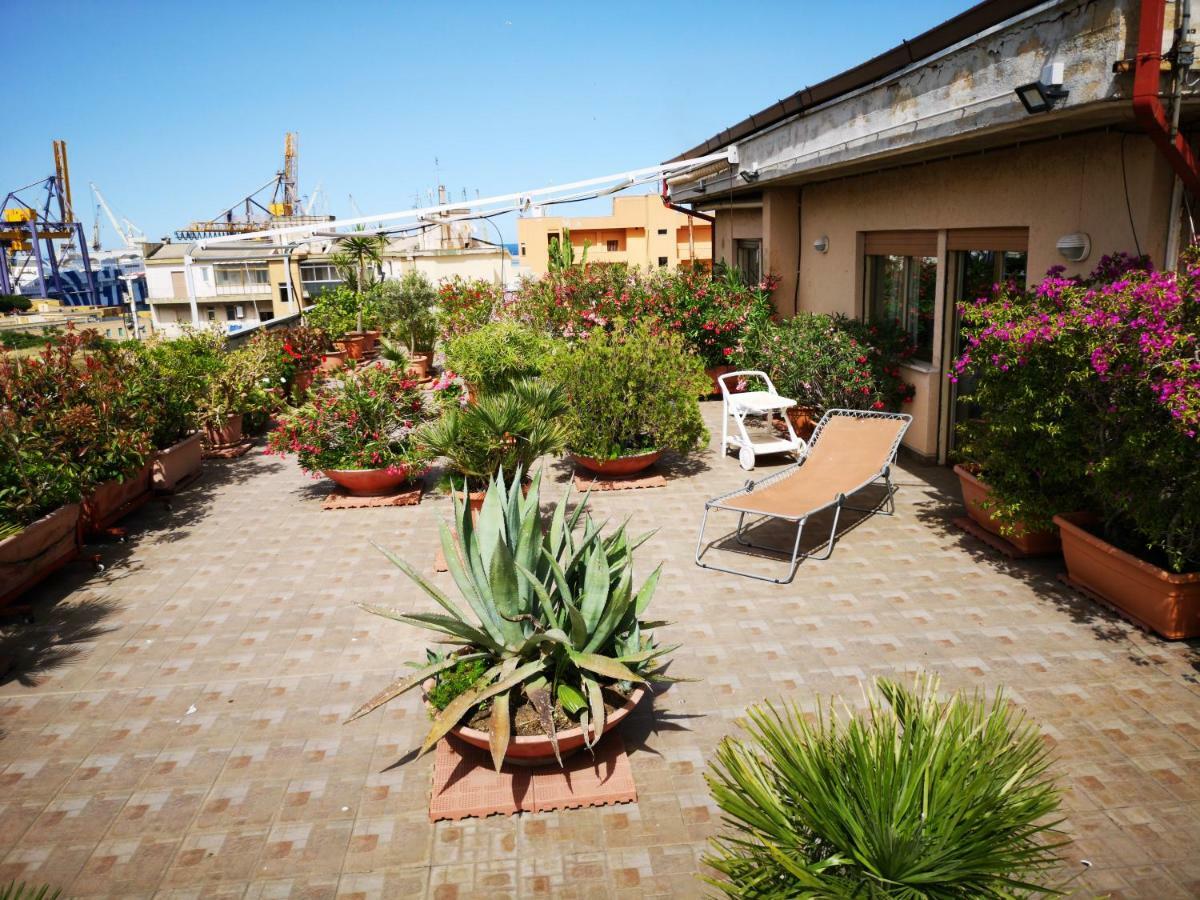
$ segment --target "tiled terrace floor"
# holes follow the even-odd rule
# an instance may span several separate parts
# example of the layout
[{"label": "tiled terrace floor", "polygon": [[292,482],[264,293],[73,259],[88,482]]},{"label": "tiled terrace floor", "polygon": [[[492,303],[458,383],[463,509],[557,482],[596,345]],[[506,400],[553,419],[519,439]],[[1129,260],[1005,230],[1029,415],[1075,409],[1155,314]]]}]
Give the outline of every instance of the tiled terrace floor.
[{"label": "tiled terrace floor", "polygon": [[[699,855],[718,820],[702,782],[705,761],[748,704],[765,697],[788,697],[810,706],[816,696],[840,691],[853,701],[872,675],[935,669],[949,688],[1006,685],[1054,744],[1075,846],[1067,854],[1071,872],[1086,858],[1093,867],[1073,886],[1127,897],[1200,896],[1200,647],[1150,639],[1059,586],[1052,563],[1009,563],[948,526],[958,498],[947,469],[903,465],[898,518],[870,518],[844,536],[831,561],[804,564],[793,586],[778,586],[706,572],[690,561],[703,498],[737,486],[745,477],[735,462],[708,452],[661,490],[595,495],[597,513],[660,531],[641,552],[643,573],[665,558],[657,615],[676,621],[669,638],[683,643],[674,671],[703,679],[664,692],[626,734],[641,800],[637,805],[439,824],[426,821],[432,758],[408,759],[427,722],[415,695],[346,727],[343,716],[425,646],[417,630],[374,618],[352,606],[356,599],[416,606],[426,603],[368,542],[373,539],[431,570],[442,497],[409,509],[320,510],[324,485],[311,482],[291,462],[255,455],[209,466],[204,479],[168,506],[155,502],[131,518],[132,541],[104,548],[109,570],[70,569],[41,591],[32,651],[0,690],[0,878],[52,882],[71,896],[269,897],[698,896]],[[719,406],[706,404],[710,424],[718,424]]]}]

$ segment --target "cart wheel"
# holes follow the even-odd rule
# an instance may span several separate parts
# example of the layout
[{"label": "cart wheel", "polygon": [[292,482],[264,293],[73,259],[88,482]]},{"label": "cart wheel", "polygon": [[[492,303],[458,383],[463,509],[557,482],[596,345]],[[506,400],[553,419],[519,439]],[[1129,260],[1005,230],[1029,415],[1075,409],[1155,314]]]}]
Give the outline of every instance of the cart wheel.
[{"label": "cart wheel", "polygon": [[753,470],[755,466],[755,451],[750,447],[743,446],[739,452],[739,463],[742,469],[749,471]]}]

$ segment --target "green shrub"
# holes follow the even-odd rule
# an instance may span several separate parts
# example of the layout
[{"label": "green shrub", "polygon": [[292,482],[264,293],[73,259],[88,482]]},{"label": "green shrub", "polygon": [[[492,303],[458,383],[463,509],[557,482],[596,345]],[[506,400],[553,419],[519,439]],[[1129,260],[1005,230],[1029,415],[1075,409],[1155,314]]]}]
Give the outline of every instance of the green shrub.
[{"label": "green shrub", "polygon": [[725,738],[719,746],[707,780],[731,830],[715,838],[706,862],[727,879],[709,882],[729,898],[847,897],[880,898],[1007,898],[1039,892],[1057,893],[1047,885],[1063,842],[1058,826],[1059,791],[1048,776],[1048,754],[1038,732],[1015,715],[1001,692],[989,703],[979,696],[937,699],[937,680],[920,679],[914,689],[881,678],[865,715],[842,719],[832,707],[812,721],[794,707],[760,706],[748,711],[747,740]]},{"label": "green shrub", "polygon": [[504,390],[514,381],[539,375],[548,358],[555,350],[555,342],[540,333],[512,322],[492,322],[452,338],[445,347],[445,366],[464,379],[470,387],[483,394]]},{"label": "green shrub", "polygon": [[791,318],[777,322],[760,321],[747,331],[740,351],[734,357],[740,368],[765,371],[780,393],[819,413],[833,408],[895,410],[913,397],[913,387],[900,379],[899,362],[911,354],[911,349],[902,332],[843,317],[802,312]]},{"label": "green shrub", "polygon": [[486,394],[468,405],[448,408],[441,419],[422,427],[416,437],[417,443],[434,454],[445,457],[450,470],[466,481],[469,489],[480,489],[500,471],[511,480],[517,471],[528,472],[531,465],[544,455],[561,452],[565,445],[566,433],[561,421],[564,410],[560,394],[552,385],[535,380],[514,382],[506,391]]},{"label": "green shrub", "polygon": [[698,357],[687,351],[681,335],[657,331],[642,323],[628,330],[600,331],[550,360],[546,374],[560,389],[566,401],[565,419],[569,449],[581,455],[602,459],[612,459],[658,449],[685,453],[698,449],[709,439],[701,416],[698,397],[708,393],[711,384]]},{"label": "green shrub", "polygon": [[[304,325],[320,330],[335,340],[356,329],[360,298],[352,289],[343,284],[333,289],[322,292],[314,301],[313,308],[304,313]],[[368,291],[362,297],[364,328],[374,328],[378,323],[378,314],[372,292]]]},{"label": "green shrub", "polygon": [[442,282],[437,291],[437,313],[443,339],[448,339],[474,330],[491,321],[503,309],[504,293],[502,287],[490,281],[479,279],[468,280],[456,276]]},{"label": "green shrub", "polygon": [[219,375],[225,365],[223,340],[218,334],[189,332],[173,340],[151,339],[143,343],[128,342],[116,351],[136,353],[136,376],[129,385],[130,389],[141,392],[154,412],[152,435],[153,445],[160,450],[168,448],[200,427],[200,402],[209,390],[210,380]]},{"label": "green shrub", "polygon": [[8,330],[0,331],[0,347],[7,349],[26,349],[32,347],[40,347],[51,341],[58,332],[56,329],[48,329],[43,333],[34,333],[22,331]]},{"label": "green shrub", "polygon": [[[488,666],[482,658],[462,660],[448,669],[444,669],[435,676],[436,684],[427,694],[427,699],[434,709],[441,711],[446,709],[450,702],[473,687],[487,671]],[[438,661],[436,654],[430,654],[430,663]]]},{"label": "green shrub", "polygon": [[414,270],[405,273],[399,281],[387,280],[371,289],[381,328],[389,337],[402,343],[411,353],[432,351],[437,335],[437,292],[430,281],[423,273]]},{"label": "green shrub", "polygon": [[0,295],[0,314],[16,311],[29,311],[32,307],[32,301],[30,297],[22,295]]}]

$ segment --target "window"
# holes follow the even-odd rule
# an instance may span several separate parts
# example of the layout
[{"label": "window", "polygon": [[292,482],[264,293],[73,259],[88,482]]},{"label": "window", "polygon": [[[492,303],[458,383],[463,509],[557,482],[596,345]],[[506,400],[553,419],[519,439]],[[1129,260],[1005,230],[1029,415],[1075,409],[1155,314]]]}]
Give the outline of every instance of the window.
[{"label": "window", "polygon": [[520,256],[526,256],[526,246],[523,242],[520,245]]},{"label": "window", "polygon": [[914,359],[926,362],[932,362],[932,352],[937,264],[936,256],[907,256],[884,254],[871,254],[866,256],[865,282],[867,295],[866,309],[869,320],[876,323],[895,323],[908,333],[915,346]]},{"label": "window", "polygon": [[207,321],[215,321],[216,315],[215,308],[211,307],[207,307],[206,310]]},{"label": "window", "polygon": [[668,257],[660,256],[658,259],[658,267],[666,267],[668,264]]},{"label": "window", "polygon": [[249,289],[269,286],[269,278],[267,266],[240,266],[218,267],[215,270],[216,289],[221,293],[238,293]]},{"label": "window", "polygon": [[664,236],[668,235],[668,229],[662,228],[656,230],[659,236]]},{"label": "window", "polygon": [[608,252],[616,252],[620,250],[619,244],[619,240],[606,240],[606,248]]},{"label": "window", "polygon": [[287,304],[291,302],[287,282],[282,282],[278,284],[280,303]]},{"label": "window", "polygon": [[761,240],[735,240],[735,254],[736,266],[745,284],[758,284],[761,280]]},{"label": "window", "polygon": [[547,245],[552,246],[559,241],[560,237],[559,232],[551,232],[547,234]]},{"label": "window", "polygon": [[300,267],[301,280],[306,283],[311,282],[338,282],[342,280],[335,266],[327,264],[307,264]]}]

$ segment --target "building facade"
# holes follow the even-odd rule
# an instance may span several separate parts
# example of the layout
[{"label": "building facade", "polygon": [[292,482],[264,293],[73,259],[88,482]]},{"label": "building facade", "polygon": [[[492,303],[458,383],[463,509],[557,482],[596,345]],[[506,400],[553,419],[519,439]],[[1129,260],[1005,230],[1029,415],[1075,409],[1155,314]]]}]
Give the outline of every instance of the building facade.
[{"label": "building facade", "polygon": [[[879,57],[767,108],[678,157],[696,157],[735,145],[736,161],[671,185],[671,200],[715,211],[715,257],[743,268],[756,263],[781,279],[772,299],[779,313],[823,312],[902,322],[918,348],[903,374],[917,389],[906,446],[925,458],[946,462],[953,457],[955,425],[962,412],[946,370],[959,350],[957,302],[984,295],[1002,277],[1032,284],[1055,264],[1074,274],[1091,271],[1104,253],[1147,253],[1158,266],[1172,263],[1183,241],[1182,184],[1161,136],[1149,133],[1135,109],[1132,67],[1143,13],[1163,15],[1162,4],[1120,0],[990,0]],[[1172,58],[1172,9],[1167,7],[1162,28],[1149,19],[1154,53]],[[1186,134],[1198,104],[1190,89],[1182,92],[1179,115]],[[1155,72],[1162,68],[1162,94],[1169,95],[1171,66],[1154,57]]]},{"label": "building facade", "polygon": [[549,267],[550,246],[568,231],[576,260],[581,259],[586,246],[587,263],[597,265],[625,264],[636,267],[676,267],[683,263],[712,267],[712,227],[703,214],[687,215],[668,208],[657,194],[614,197],[612,215],[587,217],[522,216],[518,221],[519,262],[523,271],[534,276],[545,274]]}]

